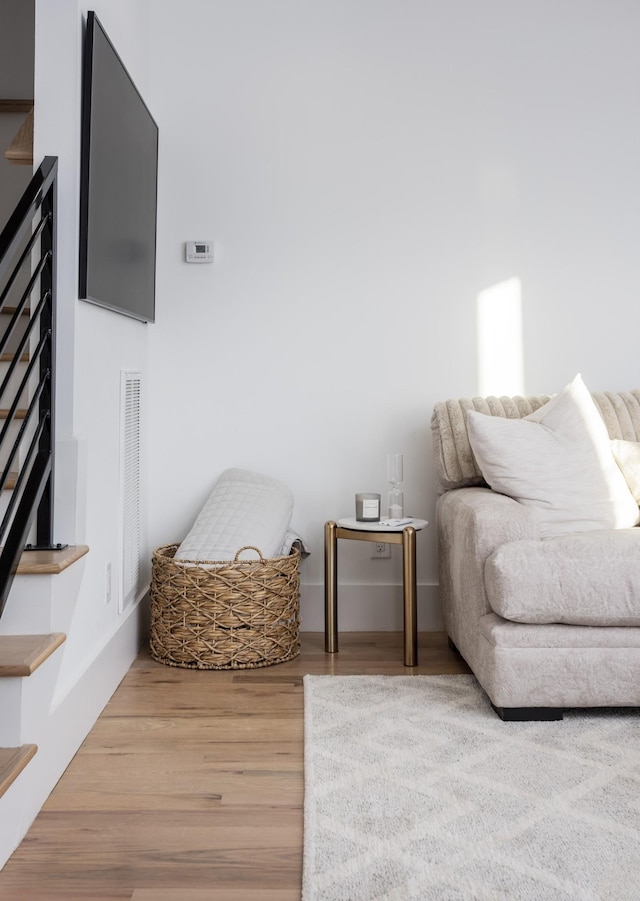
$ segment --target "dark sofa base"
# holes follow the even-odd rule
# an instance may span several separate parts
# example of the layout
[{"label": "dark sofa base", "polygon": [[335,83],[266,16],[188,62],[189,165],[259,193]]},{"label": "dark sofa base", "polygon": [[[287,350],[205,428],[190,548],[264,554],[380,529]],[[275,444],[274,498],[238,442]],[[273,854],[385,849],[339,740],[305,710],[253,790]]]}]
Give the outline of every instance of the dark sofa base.
[{"label": "dark sofa base", "polygon": [[508,722],[541,721],[555,721],[562,720],[564,711],[563,708],[540,707],[531,707],[513,708],[497,707],[491,702],[492,708],[503,721]]}]

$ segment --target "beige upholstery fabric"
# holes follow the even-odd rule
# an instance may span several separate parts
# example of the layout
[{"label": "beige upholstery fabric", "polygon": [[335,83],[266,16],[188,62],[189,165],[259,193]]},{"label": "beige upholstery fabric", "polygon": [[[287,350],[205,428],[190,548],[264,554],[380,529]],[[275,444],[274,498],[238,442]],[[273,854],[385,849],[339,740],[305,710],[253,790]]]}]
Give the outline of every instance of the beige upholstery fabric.
[{"label": "beige upholstery fabric", "polygon": [[[431,423],[438,496],[436,515],[438,537],[440,592],[445,628],[496,707],[512,708],[549,707],[640,706],[640,627],[554,624],[526,624],[506,620],[492,609],[485,582],[485,566],[494,553],[511,542],[540,546],[537,523],[527,507],[482,485],[482,477],[473,457],[466,432],[466,409],[512,418],[521,417],[539,408],[549,396],[450,400],[435,405]],[[640,441],[640,390],[623,393],[599,393],[592,395],[613,440]],[[533,564],[510,574],[512,587],[521,579],[517,588],[522,599],[538,595],[538,569]],[[637,590],[625,584],[630,571],[626,563],[623,572],[616,565],[606,597],[618,586],[621,596],[628,597]],[[593,567],[607,567],[601,555]],[[553,574],[546,573],[546,587],[553,581]],[[575,583],[579,574],[572,572],[569,579]]]},{"label": "beige upholstery fabric", "polygon": [[543,651],[547,649],[556,649],[565,650],[575,648],[601,650],[622,648],[640,651],[640,629],[625,627],[613,627],[599,628],[563,624],[531,625],[526,626],[505,620],[492,611],[479,619],[479,632],[496,650],[515,649],[529,649]]},{"label": "beige upholstery fabric", "polygon": [[538,526],[532,511],[512,499],[481,487],[471,487],[448,492],[438,499],[436,511],[440,597],[446,631],[472,669],[477,645],[477,630],[480,617],[492,611],[485,588],[484,575],[485,564],[490,555],[506,542],[538,538]]},{"label": "beige upholstery fabric", "polygon": [[640,529],[633,528],[579,533],[543,540],[514,541],[502,544],[488,559],[485,568],[485,584],[490,605],[495,612],[505,619],[521,623],[561,623],[579,625],[640,626]]},{"label": "beige upholstery fabric", "polygon": [[[470,409],[489,415],[511,418],[521,418],[533,412],[552,398],[548,395],[507,398],[509,397],[465,398],[435,403],[431,422],[434,457],[438,493],[455,488],[485,484],[474,457],[469,443],[466,426],[466,412]],[[609,437],[640,442],[640,389],[623,393],[601,392],[591,394],[607,426]]]},{"label": "beige upholstery fabric", "polygon": [[485,484],[480,469],[475,460],[468,438],[466,422],[466,412],[471,409],[485,414],[515,419],[528,415],[550,400],[549,395],[534,397],[509,397],[464,398],[442,402],[435,405],[431,423],[434,448],[434,460],[439,492],[462,487]]},{"label": "beige upholstery fabric", "polygon": [[509,708],[534,707],[579,707],[640,706],[640,685],[637,676],[640,665],[640,629],[610,627],[606,628],[560,625],[526,625],[507,622],[492,612],[479,620],[472,670],[496,707]]},{"label": "beige upholstery fabric", "polygon": [[640,441],[640,390],[634,390],[630,392],[615,393],[611,392],[598,392],[591,394],[601,414],[606,425],[611,439],[620,439],[632,441]]},{"label": "beige upholstery fabric", "polygon": [[626,441],[619,439],[615,439],[611,441],[612,452],[617,463],[620,468],[629,488],[638,504],[640,505],[640,443],[633,441]]},{"label": "beige upholstery fabric", "polygon": [[490,487],[536,510],[542,538],[580,531],[629,528],[638,524],[639,508],[612,453],[612,444],[601,416],[579,374],[547,403],[525,417],[513,420],[469,410],[466,418],[469,441],[477,463]]}]

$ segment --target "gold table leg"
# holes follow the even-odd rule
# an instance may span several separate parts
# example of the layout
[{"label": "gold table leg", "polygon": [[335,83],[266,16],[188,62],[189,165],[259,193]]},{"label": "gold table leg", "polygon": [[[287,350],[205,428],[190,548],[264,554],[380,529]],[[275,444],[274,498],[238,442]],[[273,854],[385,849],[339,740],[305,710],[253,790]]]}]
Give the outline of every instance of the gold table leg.
[{"label": "gold table leg", "polygon": [[403,531],[402,549],[403,553],[403,595],[404,617],[404,666],[416,666],[418,661],[417,646],[417,586],[416,563],[416,530],[409,525]]},{"label": "gold table leg", "polygon": [[324,565],[325,569],[325,652],[330,653],[338,653],[337,600],[337,526],[335,522],[330,521],[325,524]]}]

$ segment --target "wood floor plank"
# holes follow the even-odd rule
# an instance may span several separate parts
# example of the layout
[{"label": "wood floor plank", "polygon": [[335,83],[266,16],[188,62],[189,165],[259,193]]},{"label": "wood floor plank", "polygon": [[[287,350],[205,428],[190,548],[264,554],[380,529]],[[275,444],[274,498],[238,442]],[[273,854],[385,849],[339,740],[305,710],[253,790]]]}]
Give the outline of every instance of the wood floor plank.
[{"label": "wood floor plank", "polygon": [[425,674],[469,672],[462,660],[448,649],[444,634],[419,634],[420,667],[408,669],[402,665],[403,645],[400,633],[348,633],[340,636],[340,654],[326,655],[323,634],[303,634],[301,655],[293,661],[262,669],[235,671],[196,671],[159,665],[142,651],[46,803],[24,841],[0,873],[0,901],[224,901],[293,901],[300,898],[302,866],[303,749],[303,676],[307,674]]},{"label": "wood floor plank", "polygon": [[138,889],[134,891],[131,901],[175,901],[179,899],[183,901],[300,901],[300,891],[297,886],[289,890],[280,888],[273,890],[259,886],[255,888],[244,887],[239,889],[212,886],[207,889],[184,889],[178,886],[169,888],[155,889]]}]

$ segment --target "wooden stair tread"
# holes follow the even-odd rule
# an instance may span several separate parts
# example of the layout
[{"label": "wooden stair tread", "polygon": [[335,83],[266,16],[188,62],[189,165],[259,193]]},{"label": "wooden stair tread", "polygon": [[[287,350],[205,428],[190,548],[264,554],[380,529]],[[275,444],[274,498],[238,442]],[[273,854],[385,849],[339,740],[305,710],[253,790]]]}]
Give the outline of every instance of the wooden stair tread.
[{"label": "wooden stair tread", "polygon": [[[13,316],[17,311],[17,306],[4,306],[0,311],[1,315],[9,316]],[[21,312],[21,316],[28,318],[31,312],[29,307],[25,307]]]},{"label": "wooden stair tread", "polygon": [[5,153],[5,156],[10,162],[20,164],[33,164],[34,113],[32,107]]},{"label": "wooden stair tread", "polygon": [[37,752],[37,746],[33,744],[25,744],[20,747],[10,748],[0,748],[0,796],[3,795]]},{"label": "wooden stair tread", "polygon": [[[12,316],[16,313],[17,309],[15,306],[6,306],[0,310],[0,315]],[[21,316],[26,317],[30,317],[30,310],[27,306],[27,308],[22,309]]]},{"label": "wooden stair tread", "polygon": [[22,555],[16,571],[16,575],[35,575],[58,574],[77,561],[89,551],[89,547],[85,545],[70,545],[65,548],[58,550],[40,550],[24,551]]},{"label": "wooden stair tread", "polygon": [[[0,362],[12,362],[16,355],[10,352],[6,352],[1,354],[0,355]],[[26,353],[22,353],[19,359],[20,362],[29,362],[29,352],[24,352]]]},{"label": "wooden stair tread", "polygon": [[11,98],[7,99],[3,98],[0,101],[0,113],[27,113],[34,107],[34,100],[31,98],[27,99],[23,98]]},{"label": "wooden stair tread", "polygon": [[29,677],[56,650],[65,642],[67,636],[63,633],[53,633],[46,635],[0,635],[0,677]]}]

